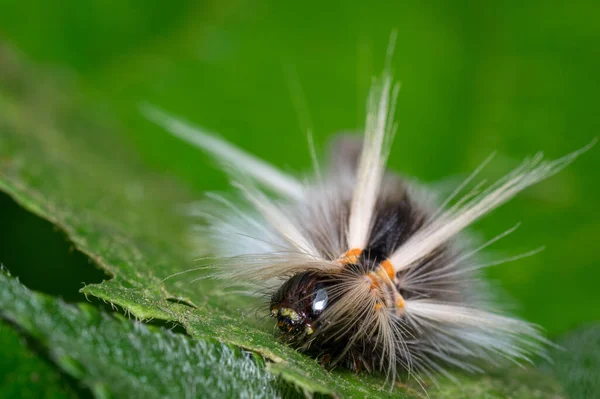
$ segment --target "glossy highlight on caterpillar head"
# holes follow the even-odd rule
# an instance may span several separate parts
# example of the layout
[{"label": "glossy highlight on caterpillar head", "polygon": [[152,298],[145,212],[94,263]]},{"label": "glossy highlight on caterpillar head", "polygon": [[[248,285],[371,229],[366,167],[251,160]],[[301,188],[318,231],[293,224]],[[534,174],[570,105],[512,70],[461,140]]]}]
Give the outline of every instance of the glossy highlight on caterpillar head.
[{"label": "glossy highlight on caterpillar head", "polygon": [[[422,186],[385,169],[394,132],[393,115],[398,90],[387,69],[382,76],[374,81],[367,104],[367,118],[363,137],[342,134],[333,140],[325,170],[317,169],[314,176],[302,179],[294,177],[218,138],[154,108],[147,110],[147,116],[176,136],[208,152],[224,165],[241,197],[238,203],[213,194],[208,195],[215,212],[206,212],[204,231],[214,245],[216,276],[228,280],[240,281],[270,289],[270,315],[275,318],[279,336],[283,341],[331,366],[338,364],[356,370],[382,371],[394,380],[400,373],[452,376],[446,372],[449,366],[471,372],[482,371],[485,364],[496,365],[506,359],[519,363],[528,362],[532,356],[542,354],[547,343],[536,326],[499,312],[489,298],[487,284],[479,277],[479,269],[490,265],[476,263],[475,254],[512,232],[512,228],[477,248],[469,248],[460,237],[464,229],[526,188],[560,171],[593,144],[554,161],[544,161],[541,154],[525,160],[519,167],[491,185],[477,185],[465,194],[461,194],[491,158],[487,160],[442,203],[437,203]],[[512,260],[538,252],[533,251],[508,260]]]}]

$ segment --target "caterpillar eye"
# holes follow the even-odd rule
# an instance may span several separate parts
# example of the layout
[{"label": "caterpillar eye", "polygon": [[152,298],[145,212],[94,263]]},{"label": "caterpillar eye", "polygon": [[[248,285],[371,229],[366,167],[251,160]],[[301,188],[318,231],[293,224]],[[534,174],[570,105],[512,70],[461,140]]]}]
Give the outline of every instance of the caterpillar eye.
[{"label": "caterpillar eye", "polygon": [[317,291],[315,298],[313,302],[312,307],[313,312],[318,313],[322,312],[325,308],[327,306],[328,300],[328,296],[327,291],[323,288],[322,288]]}]

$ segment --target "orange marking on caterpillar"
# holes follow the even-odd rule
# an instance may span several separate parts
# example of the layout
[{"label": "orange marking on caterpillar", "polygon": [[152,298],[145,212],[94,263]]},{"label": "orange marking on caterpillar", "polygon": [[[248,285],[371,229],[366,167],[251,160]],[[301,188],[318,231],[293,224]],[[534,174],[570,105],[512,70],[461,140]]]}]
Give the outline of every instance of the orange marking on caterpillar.
[{"label": "orange marking on caterpillar", "polygon": [[384,305],[383,304],[378,302],[378,303],[375,304],[374,310],[377,311],[384,307]]},{"label": "orange marking on caterpillar", "polygon": [[341,256],[339,260],[343,265],[356,263],[362,252],[362,249],[358,248],[355,248],[348,250],[345,254]]},{"label": "orange marking on caterpillar", "polygon": [[405,302],[403,298],[400,294],[397,294],[397,297],[395,303],[397,308],[402,309],[404,309],[405,305]]},{"label": "orange marking on caterpillar", "polygon": [[381,262],[380,266],[383,268],[390,279],[390,280],[394,280],[396,275],[394,268],[392,264],[389,260],[388,260],[387,259],[382,262]]}]

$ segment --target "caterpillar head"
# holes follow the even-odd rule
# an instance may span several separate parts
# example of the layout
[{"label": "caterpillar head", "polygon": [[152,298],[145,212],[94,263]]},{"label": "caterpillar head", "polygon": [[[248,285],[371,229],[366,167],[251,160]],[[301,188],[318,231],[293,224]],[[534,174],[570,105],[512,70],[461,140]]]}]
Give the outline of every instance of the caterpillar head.
[{"label": "caterpillar head", "polygon": [[316,272],[302,272],[295,275],[288,280],[272,295],[270,303],[271,316],[277,319],[277,325],[284,340],[293,345],[300,346],[314,333],[320,322],[319,317],[331,303],[327,290],[328,283]]}]

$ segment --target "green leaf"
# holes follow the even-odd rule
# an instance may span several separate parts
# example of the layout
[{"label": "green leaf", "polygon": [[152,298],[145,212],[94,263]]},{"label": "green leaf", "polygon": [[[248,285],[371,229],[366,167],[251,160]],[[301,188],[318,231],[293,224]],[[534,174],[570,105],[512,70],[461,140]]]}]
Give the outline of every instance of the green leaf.
[{"label": "green leaf", "polygon": [[[205,398],[240,397],[266,398],[279,397],[274,377],[252,358],[223,344],[202,340],[192,340],[186,336],[119,317],[112,317],[86,304],[76,306],[67,304],[48,296],[32,292],[0,271],[0,305],[2,316],[24,329],[30,335],[39,340],[59,367],[91,389],[97,397],[135,397],[158,398],[171,397],[184,398],[201,397]],[[15,370],[12,374],[19,378],[24,378],[37,371],[25,369]],[[39,384],[34,385],[45,395],[54,393],[52,384],[47,391],[41,391]],[[16,389],[27,389],[28,384],[14,385]]]},{"label": "green leaf", "polygon": [[42,359],[26,345],[22,337],[8,324],[0,321],[0,346],[2,350],[0,356],[0,391],[3,397],[10,397],[28,399],[34,399],[42,397],[49,398],[76,398],[75,394],[69,385],[56,369]]},{"label": "green leaf", "polygon": [[[244,306],[245,298],[230,294],[212,281],[202,279],[189,283],[199,275],[194,273],[164,280],[169,276],[194,267],[189,258],[192,248],[187,239],[187,221],[178,210],[179,206],[199,198],[202,194],[174,179],[163,176],[146,166],[124,140],[119,125],[94,112],[94,107],[65,81],[56,82],[37,77],[36,72],[14,57],[4,57],[9,61],[0,64],[0,80],[0,188],[28,210],[50,221],[65,232],[76,248],[85,254],[112,277],[109,281],[86,286],[82,292],[119,306],[139,320],[158,319],[181,324],[191,336],[199,340],[213,339],[255,352],[268,359],[267,370],[307,392],[350,397],[421,397],[421,388],[398,386],[393,392],[382,377],[337,370],[330,373],[313,360],[276,341],[270,331],[270,325],[257,318],[255,312]],[[439,387],[428,387],[429,393],[444,397],[505,397],[508,391],[514,398],[527,398],[542,394],[556,394],[557,386],[538,372],[511,372],[496,376],[459,377],[459,385],[444,380]],[[65,352],[65,357],[55,357],[61,366],[71,374],[86,381],[91,365]],[[11,317],[32,332],[40,330],[35,320],[15,313]],[[76,312],[60,307],[73,317],[65,329],[80,322],[81,312],[95,314],[86,307]],[[50,301],[33,296],[39,303],[41,314],[50,317],[52,310]],[[106,385],[94,386],[94,392],[110,389]],[[81,353],[86,355],[86,343],[81,341]],[[102,338],[90,337],[89,345]],[[49,349],[53,350],[54,341],[48,341]],[[166,359],[163,367],[174,366]],[[143,347],[132,358],[145,351]]]},{"label": "green leaf", "polygon": [[588,325],[569,333],[558,342],[560,347],[555,350],[553,354],[553,358],[554,362],[551,366],[557,379],[559,380],[571,399],[582,399],[596,397],[600,394],[600,323],[597,323]]}]

